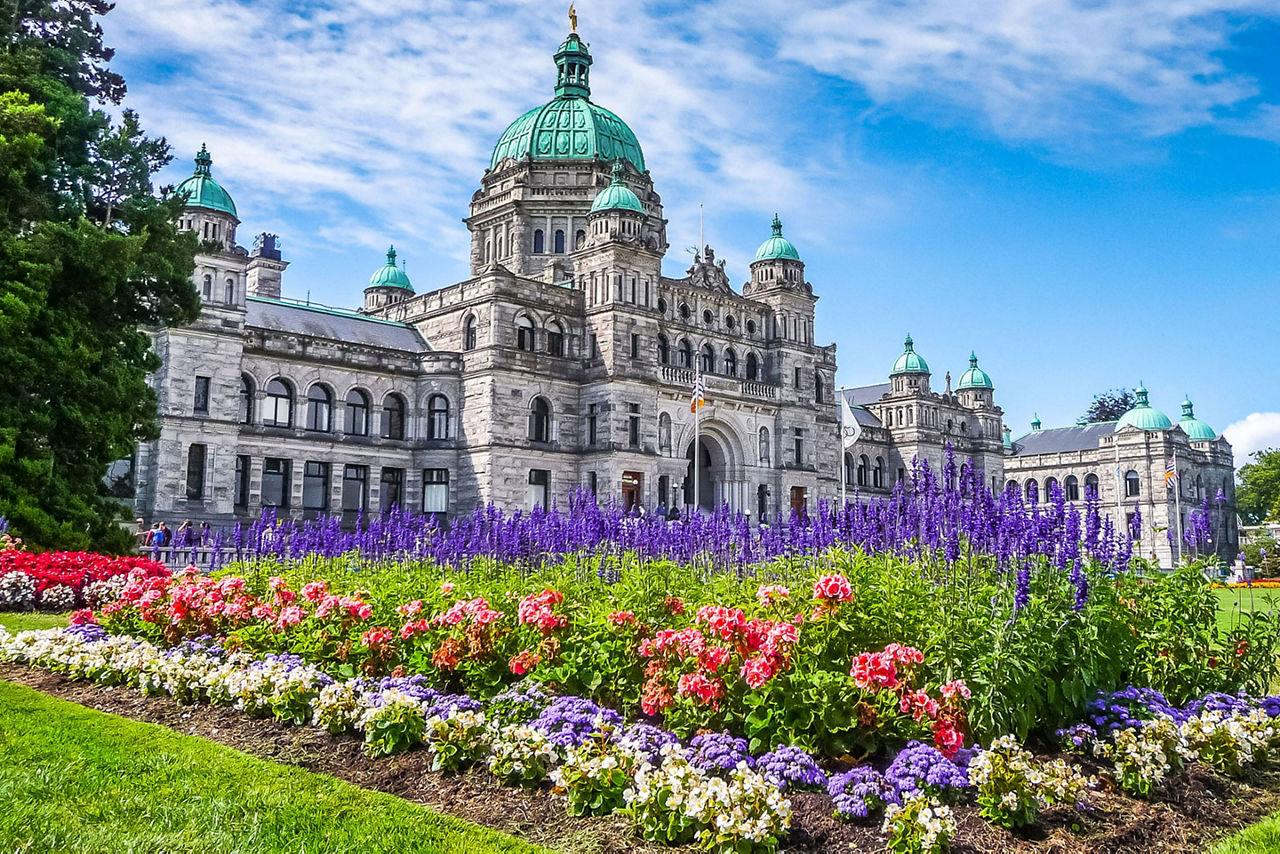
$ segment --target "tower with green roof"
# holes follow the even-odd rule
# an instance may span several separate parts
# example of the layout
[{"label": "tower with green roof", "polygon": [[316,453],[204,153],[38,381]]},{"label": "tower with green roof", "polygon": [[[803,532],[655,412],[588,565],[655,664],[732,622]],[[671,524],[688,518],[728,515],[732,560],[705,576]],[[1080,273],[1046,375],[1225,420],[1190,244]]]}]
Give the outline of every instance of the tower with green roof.
[{"label": "tower with green roof", "polygon": [[195,158],[195,169],[192,175],[180,183],[175,190],[175,194],[186,199],[185,212],[179,223],[180,229],[195,232],[202,241],[217,242],[229,251],[235,247],[235,231],[240,222],[235,204],[231,196],[212,176],[212,157],[203,143]]},{"label": "tower with green roof", "polygon": [[1123,414],[1118,421],[1116,427],[1117,431],[1130,427],[1140,430],[1149,432],[1169,430],[1173,427],[1171,420],[1162,412],[1149,404],[1148,392],[1142,381],[1135,391],[1136,401],[1135,405]]},{"label": "tower with green roof", "polygon": [[971,351],[969,359],[969,367],[961,376],[955,388],[955,393],[963,405],[976,409],[994,407],[994,385],[990,375],[979,366],[976,352]]},{"label": "tower with green roof", "polygon": [[1218,437],[1217,433],[1207,424],[1195,416],[1193,405],[1189,397],[1185,397],[1181,405],[1182,413],[1178,425],[1192,442],[1215,441]]},{"label": "tower with green roof", "polygon": [[413,296],[414,292],[408,275],[397,263],[397,253],[394,246],[389,246],[386,255],[386,263],[371,275],[368,285],[364,291],[366,311],[382,308],[405,300]]}]

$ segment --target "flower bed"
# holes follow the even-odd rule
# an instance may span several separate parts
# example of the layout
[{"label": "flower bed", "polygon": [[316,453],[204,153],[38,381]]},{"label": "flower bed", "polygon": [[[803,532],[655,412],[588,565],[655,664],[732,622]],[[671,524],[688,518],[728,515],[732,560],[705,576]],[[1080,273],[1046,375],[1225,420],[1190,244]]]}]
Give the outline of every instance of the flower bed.
[{"label": "flower bed", "polygon": [[34,553],[9,548],[0,550],[0,610],[28,610],[35,608],[58,611],[65,611],[83,605],[97,606],[112,600],[131,575],[142,577],[166,577],[170,573],[163,565],[148,558],[134,557],[112,557],[88,552],[56,552]]}]

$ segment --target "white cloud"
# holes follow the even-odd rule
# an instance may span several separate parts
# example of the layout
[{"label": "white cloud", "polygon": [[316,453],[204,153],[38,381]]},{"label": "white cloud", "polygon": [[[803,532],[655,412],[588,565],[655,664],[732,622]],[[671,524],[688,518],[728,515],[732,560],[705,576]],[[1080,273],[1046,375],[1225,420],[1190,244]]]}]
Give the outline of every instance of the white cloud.
[{"label": "white cloud", "polygon": [[1250,414],[1243,419],[1232,423],[1222,431],[1225,436],[1232,445],[1237,466],[1245,464],[1254,451],[1270,448],[1280,448],[1280,412],[1258,412]]}]

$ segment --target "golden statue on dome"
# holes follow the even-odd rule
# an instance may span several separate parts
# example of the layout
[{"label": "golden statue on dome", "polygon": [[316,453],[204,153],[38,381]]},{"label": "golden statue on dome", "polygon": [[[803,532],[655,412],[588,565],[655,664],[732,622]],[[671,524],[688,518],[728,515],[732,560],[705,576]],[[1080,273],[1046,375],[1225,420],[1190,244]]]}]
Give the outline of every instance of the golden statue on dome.
[{"label": "golden statue on dome", "polygon": [[576,33],[577,25],[577,16],[575,6],[572,2],[571,4],[568,13],[571,26],[571,33]]}]

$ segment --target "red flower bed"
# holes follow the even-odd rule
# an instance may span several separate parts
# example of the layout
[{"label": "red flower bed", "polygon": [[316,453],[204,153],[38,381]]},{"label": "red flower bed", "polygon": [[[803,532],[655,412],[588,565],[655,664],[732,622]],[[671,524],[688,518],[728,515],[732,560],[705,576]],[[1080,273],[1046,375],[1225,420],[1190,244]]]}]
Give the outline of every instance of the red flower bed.
[{"label": "red flower bed", "polygon": [[12,550],[0,551],[0,577],[17,570],[35,579],[37,593],[56,585],[65,585],[72,588],[78,596],[82,595],[85,584],[126,575],[137,569],[144,577],[169,576],[170,572],[162,563],[144,557],[113,557],[87,552],[56,552],[34,553]]}]

